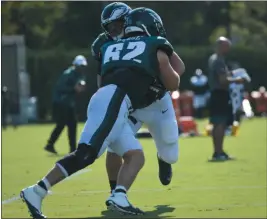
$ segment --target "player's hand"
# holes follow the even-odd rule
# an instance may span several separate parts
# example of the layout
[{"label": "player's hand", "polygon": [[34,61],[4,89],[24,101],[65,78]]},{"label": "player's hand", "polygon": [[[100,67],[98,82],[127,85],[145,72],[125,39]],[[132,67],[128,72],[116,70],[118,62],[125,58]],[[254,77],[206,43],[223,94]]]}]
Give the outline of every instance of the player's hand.
[{"label": "player's hand", "polygon": [[235,83],[240,84],[244,83],[245,81],[246,80],[242,77],[237,77],[235,81]]},{"label": "player's hand", "polygon": [[78,93],[85,91],[85,83],[83,83],[83,80],[82,82],[76,85],[75,87],[75,91]]}]

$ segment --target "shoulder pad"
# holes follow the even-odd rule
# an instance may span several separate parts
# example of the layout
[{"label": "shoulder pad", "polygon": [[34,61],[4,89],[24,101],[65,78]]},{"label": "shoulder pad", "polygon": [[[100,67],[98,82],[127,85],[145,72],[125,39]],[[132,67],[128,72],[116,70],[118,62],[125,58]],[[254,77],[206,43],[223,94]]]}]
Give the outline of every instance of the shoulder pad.
[{"label": "shoulder pad", "polygon": [[65,70],[64,70],[63,74],[70,74],[72,71],[73,69],[74,68],[70,67],[68,68]]},{"label": "shoulder pad", "polygon": [[100,61],[100,49],[103,45],[104,44],[110,41],[111,41],[105,33],[101,33],[95,40],[92,44],[91,47],[91,52],[93,57],[98,61]]},{"label": "shoulder pad", "polygon": [[173,52],[173,47],[169,42],[168,40],[164,38],[159,36],[158,38],[157,36],[158,45],[158,49],[163,50],[161,51],[167,52],[165,53],[169,56],[171,56]]}]

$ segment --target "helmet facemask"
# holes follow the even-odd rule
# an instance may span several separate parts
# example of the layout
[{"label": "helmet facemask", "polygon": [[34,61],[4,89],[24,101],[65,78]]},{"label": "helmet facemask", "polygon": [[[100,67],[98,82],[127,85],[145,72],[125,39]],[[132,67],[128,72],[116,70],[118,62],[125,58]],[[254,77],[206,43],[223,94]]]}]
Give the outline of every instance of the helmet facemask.
[{"label": "helmet facemask", "polygon": [[101,15],[101,25],[104,31],[108,36],[114,40],[121,39],[124,35],[124,24],[126,15],[131,11],[130,7],[123,3],[117,2],[113,3],[112,3],[106,7],[103,11]]},{"label": "helmet facemask", "polygon": [[108,23],[104,25],[103,26],[104,29],[106,34],[110,36],[113,40],[117,40],[123,37],[124,35],[124,19],[117,19],[119,20],[115,20]]}]

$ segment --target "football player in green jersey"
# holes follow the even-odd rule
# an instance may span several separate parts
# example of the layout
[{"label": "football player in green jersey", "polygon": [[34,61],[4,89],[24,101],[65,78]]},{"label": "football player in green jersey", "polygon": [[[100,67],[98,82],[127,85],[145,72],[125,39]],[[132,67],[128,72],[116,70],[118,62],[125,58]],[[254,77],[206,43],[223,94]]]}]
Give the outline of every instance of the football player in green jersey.
[{"label": "football player in green jersey", "polygon": [[[113,2],[115,3],[111,3],[105,7],[101,15],[101,25],[104,32],[102,33],[96,38],[91,47],[92,56],[99,62],[99,67],[101,62],[100,57],[100,48],[107,42],[121,38],[123,35],[123,28],[125,16],[132,10],[129,6],[124,3],[118,2]],[[98,74],[98,86],[100,86],[101,77]],[[98,72],[99,74],[100,72],[100,68]]]},{"label": "football player in green jersey", "polygon": [[[172,172],[171,164],[175,163],[178,158],[178,129],[171,98],[162,84],[160,80],[155,80],[155,81],[147,95],[147,102],[156,95],[158,100],[149,106],[142,109],[137,110],[129,116],[129,122],[135,134],[139,130],[143,123],[146,124],[155,141],[158,152],[159,176],[160,180],[163,185],[167,185],[171,182]],[[101,33],[93,43],[91,48],[93,57],[100,63],[100,49],[102,45],[115,39],[120,38],[123,34],[116,35],[115,33],[122,33],[121,25],[124,21],[126,16],[131,10],[125,3],[115,2],[106,6],[103,11],[101,17],[102,26],[105,33]],[[109,148],[106,159],[106,165],[111,191],[115,190],[117,175],[122,164],[122,159]],[[175,52],[169,57],[173,68],[179,73],[182,74],[185,69],[178,69],[181,67],[180,63],[181,61]],[[163,27],[157,34],[164,37],[167,36]],[[98,84],[100,87],[101,79],[101,74],[100,76],[101,69],[99,69],[97,77]],[[156,13],[152,12],[151,14],[162,23],[161,18]],[[110,28],[111,25],[118,28]]]},{"label": "football player in green jersey", "polygon": [[[170,43],[164,38],[158,35],[165,35],[165,31],[161,19],[153,10],[145,8],[139,8],[131,11],[126,18],[125,25],[125,37],[118,40],[105,43],[101,48],[100,56],[102,61],[101,70],[101,89],[110,85],[115,84],[127,93],[131,102],[131,105],[134,109],[138,118],[146,116],[145,121],[150,127],[154,136],[158,141],[159,146],[158,149],[159,156],[163,156],[169,163],[168,164],[176,162],[178,155],[178,146],[177,142],[178,136],[177,124],[170,96],[166,91],[167,90],[173,91],[178,89],[179,74],[173,72],[169,59],[173,54],[173,49]],[[116,141],[112,142],[109,146],[109,150],[124,158],[124,162],[121,167],[118,176],[117,186],[106,202],[108,208],[124,213],[134,214],[130,205],[126,201],[126,192],[130,187],[130,183],[128,187],[122,187],[122,177],[125,181],[132,180],[131,176],[136,176],[137,173],[133,161],[130,166],[124,152],[127,148],[127,152],[136,147],[136,142],[131,139],[132,134],[122,132]],[[156,94],[153,98],[146,96],[154,86],[155,79],[160,80],[166,89],[165,92],[165,97],[159,98]],[[183,72],[184,68],[183,64],[179,58],[180,64],[179,73]],[[123,151],[118,150],[122,147]],[[160,101],[160,104],[155,103]],[[167,107],[163,109],[162,106]]]}]

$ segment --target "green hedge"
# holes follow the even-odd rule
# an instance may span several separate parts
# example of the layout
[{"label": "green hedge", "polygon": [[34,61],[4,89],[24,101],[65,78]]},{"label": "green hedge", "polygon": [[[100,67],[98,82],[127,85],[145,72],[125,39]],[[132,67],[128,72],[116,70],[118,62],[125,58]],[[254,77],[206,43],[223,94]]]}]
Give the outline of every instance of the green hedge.
[{"label": "green hedge", "polygon": [[[83,95],[78,97],[79,104],[78,105],[78,111],[80,115],[80,119],[84,121],[85,117],[86,107],[91,96],[96,90],[96,82],[97,64],[95,60],[93,60],[90,54],[90,49],[85,50],[69,51],[62,50],[48,51],[35,51],[27,50],[27,69],[30,75],[31,83],[31,91],[32,95],[37,96],[39,101],[38,108],[39,115],[41,119],[47,119],[47,116],[51,114],[51,98],[52,90],[56,80],[63,71],[65,69],[70,65],[74,57],[79,54],[85,55],[88,59],[88,86],[87,91]],[[262,50],[254,50],[253,48],[241,47],[232,49],[229,60],[239,62],[249,73],[252,79],[251,89],[256,89],[262,85],[267,87],[267,76],[266,69],[267,51],[264,47]],[[209,56],[212,52],[212,48],[202,47],[194,47],[190,48],[178,47],[175,49],[184,61],[186,66],[186,73],[182,76],[181,85],[181,90],[187,89],[190,87],[189,83],[189,79],[197,68],[203,69],[204,73],[207,72],[207,61]]]}]

